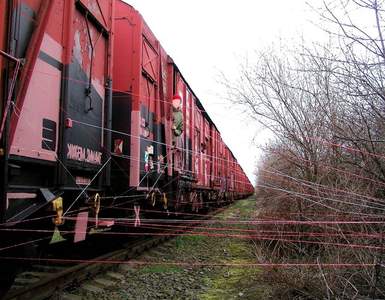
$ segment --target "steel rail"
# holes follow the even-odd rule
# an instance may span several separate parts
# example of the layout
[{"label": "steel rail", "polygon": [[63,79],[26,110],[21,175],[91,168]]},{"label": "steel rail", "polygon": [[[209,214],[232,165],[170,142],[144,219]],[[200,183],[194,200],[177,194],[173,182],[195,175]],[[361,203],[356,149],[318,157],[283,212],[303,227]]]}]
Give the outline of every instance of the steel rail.
[{"label": "steel rail", "polygon": [[[109,269],[113,269],[118,266],[112,262],[119,260],[126,260],[134,258],[138,256],[145,251],[162,243],[167,240],[175,237],[174,232],[181,232],[193,228],[200,223],[186,225],[184,229],[177,229],[168,235],[166,234],[160,237],[150,237],[128,244],[124,244],[125,249],[119,249],[92,259],[88,262],[84,262],[66,268],[56,273],[50,273],[43,277],[38,281],[22,288],[12,289],[8,293],[3,300],[19,300],[23,299],[34,300],[41,300],[46,299],[53,295],[61,293],[64,289],[72,284],[82,282],[103,272]],[[199,216],[196,220],[206,220],[223,211],[223,209],[235,202],[229,202],[223,207],[218,208],[204,216]],[[111,264],[105,263],[95,263],[95,261],[107,261],[111,259]]]}]

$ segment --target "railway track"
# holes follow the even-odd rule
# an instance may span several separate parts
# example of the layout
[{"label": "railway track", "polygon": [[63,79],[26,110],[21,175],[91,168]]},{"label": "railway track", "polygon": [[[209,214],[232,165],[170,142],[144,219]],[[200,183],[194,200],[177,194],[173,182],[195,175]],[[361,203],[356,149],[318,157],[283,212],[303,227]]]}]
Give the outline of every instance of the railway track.
[{"label": "railway track", "polygon": [[[175,234],[193,228],[196,224],[192,224],[181,229],[159,235],[151,236],[147,236],[125,244],[123,244],[122,248],[90,259],[86,261],[76,258],[60,259],[56,260],[62,264],[38,265],[33,266],[31,271],[23,272],[16,279],[14,286],[5,297],[4,300],[17,300],[21,299],[36,300],[43,300],[55,295],[60,296],[65,289],[72,285],[78,285],[84,281],[106,272],[111,271],[119,266],[113,261],[123,261],[135,258],[145,251],[150,249],[158,245],[175,236]],[[195,220],[206,220],[211,218],[224,209],[220,208],[202,217],[196,217]],[[55,259],[42,259],[42,261],[55,262]],[[107,263],[111,260],[111,264]]]},{"label": "railway track", "polygon": [[[116,267],[116,264],[107,264],[106,261],[127,260],[135,257],[144,251],[151,248],[167,239],[167,237],[158,237],[156,238],[149,238],[135,242],[134,244],[130,244],[126,249],[117,250],[95,258],[87,262],[82,263],[67,267],[62,267],[54,266],[50,266],[51,272],[26,272],[21,275],[24,276],[34,276],[37,280],[31,284],[21,288],[11,289],[4,299],[10,300],[11,299],[45,299],[57,293],[60,293],[65,287],[75,283],[79,283],[98,274]],[[23,277],[18,277],[19,283],[22,283]],[[42,266],[36,266],[37,271]],[[102,261],[104,263],[96,263]]]}]

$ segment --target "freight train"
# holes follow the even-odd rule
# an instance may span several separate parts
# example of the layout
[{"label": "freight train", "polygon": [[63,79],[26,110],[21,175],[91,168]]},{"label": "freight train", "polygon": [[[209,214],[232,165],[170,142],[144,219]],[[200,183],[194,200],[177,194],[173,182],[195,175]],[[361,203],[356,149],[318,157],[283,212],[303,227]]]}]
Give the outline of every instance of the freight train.
[{"label": "freight train", "polygon": [[3,290],[10,284],[18,264],[11,257],[22,257],[35,245],[47,244],[47,232],[52,234],[54,228],[60,231],[71,232],[74,241],[84,240],[82,233],[91,229],[112,226],[115,220],[135,214],[137,220],[148,207],[169,212],[196,211],[253,194],[253,187],[233,154],[223,141],[220,133],[178,67],[164,49],[138,11],[121,0],[0,0],[0,258],[0,284]]}]

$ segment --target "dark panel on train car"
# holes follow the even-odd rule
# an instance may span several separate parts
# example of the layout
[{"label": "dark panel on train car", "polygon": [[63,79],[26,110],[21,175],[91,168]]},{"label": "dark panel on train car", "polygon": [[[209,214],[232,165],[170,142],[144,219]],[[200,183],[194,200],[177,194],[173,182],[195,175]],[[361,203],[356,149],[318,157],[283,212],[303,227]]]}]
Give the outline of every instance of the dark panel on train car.
[{"label": "dark panel on train car", "polygon": [[16,57],[20,58],[24,58],[26,54],[26,50],[28,46],[32,33],[34,29],[36,20],[35,19],[35,12],[29,6],[22,2],[17,9],[13,10],[12,23],[13,30],[11,31],[14,33],[11,42],[11,51],[16,54]]},{"label": "dark panel on train car", "polygon": [[[96,172],[102,171],[104,184],[109,184],[109,164],[104,165],[110,154],[111,140],[109,130],[111,116],[110,107],[111,94],[108,88],[109,84],[109,62],[110,58],[107,54],[110,46],[110,38],[106,30],[104,20],[102,24],[95,15],[100,16],[104,13],[108,14],[108,5],[104,7],[95,7],[96,2],[91,0],[85,3],[77,1],[72,18],[73,27],[69,34],[70,43],[64,69],[63,105],[66,117],[62,121],[65,128],[61,132],[62,141],[61,150],[62,159],[69,168],[73,175],[69,177],[65,169],[61,171],[61,180],[62,184],[74,186],[74,177],[80,181],[84,178],[90,181],[94,176]],[[102,180],[100,176],[93,184],[100,186]]]},{"label": "dark panel on train car", "polygon": [[[139,169],[140,187],[151,188],[155,185],[163,180],[163,174],[165,173],[166,163],[165,125],[154,121],[159,121],[156,117],[154,112],[150,111],[147,106],[142,104],[140,107],[140,113],[141,117],[140,124],[140,136],[132,138],[138,140],[140,145],[139,157],[137,158],[139,161]],[[157,101],[155,98],[151,101]]]},{"label": "dark panel on train car", "polygon": [[[75,61],[69,66],[69,77],[72,79],[69,83],[69,101],[67,111],[67,116],[74,120],[73,127],[68,129],[65,132],[66,136],[65,138],[67,145],[67,158],[72,159],[69,160],[71,165],[99,165],[102,163],[98,159],[102,152],[102,136],[103,112],[104,102],[102,97],[92,85],[91,94],[87,95],[86,91],[88,79],[89,79],[79,64]],[[95,158],[88,158],[87,153],[85,158],[79,157],[76,160],[76,155],[72,155],[70,147],[82,147],[82,150],[94,152]]]},{"label": "dark panel on train car", "polygon": [[131,139],[131,120],[132,98],[130,93],[114,92],[113,95],[112,113],[113,117],[112,122],[112,147],[111,152],[113,153],[113,157],[111,171],[111,177],[112,186],[114,191],[125,190],[129,184],[131,151],[130,143]]}]

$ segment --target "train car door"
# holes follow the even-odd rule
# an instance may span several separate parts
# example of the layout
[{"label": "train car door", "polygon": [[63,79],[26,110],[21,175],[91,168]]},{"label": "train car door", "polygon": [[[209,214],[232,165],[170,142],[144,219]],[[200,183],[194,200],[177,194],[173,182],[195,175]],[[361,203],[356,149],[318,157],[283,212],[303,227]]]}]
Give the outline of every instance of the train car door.
[{"label": "train car door", "polygon": [[[67,60],[64,65],[64,73],[66,85],[64,92],[65,98],[63,106],[66,114],[66,118],[63,123],[63,131],[62,152],[67,165],[72,168],[76,180],[89,182],[104,163],[108,154],[104,132],[106,112],[105,107],[109,97],[110,89],[105,89],[109,86],[108,75],[109,58],[107,54],[109,47],[108,25],[103,19],[109,14],[108,1],[105,6],[97,7],[93,0],[82,0],[76,2],[73,19],[72,38],[73,44],[67,55]],[[63,184],[68,184],[74,180],[66,175]],[[87,168],[90,172],[83,173]]]}]

